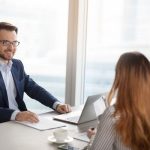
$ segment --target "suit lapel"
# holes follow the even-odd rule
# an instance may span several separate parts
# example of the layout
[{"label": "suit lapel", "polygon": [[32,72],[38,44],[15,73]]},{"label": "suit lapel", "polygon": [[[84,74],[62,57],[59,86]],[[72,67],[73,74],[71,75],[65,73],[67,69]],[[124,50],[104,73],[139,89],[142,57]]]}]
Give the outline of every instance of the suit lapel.
[{"label": "suit lapel", "polygon": [[11,70],[15,85],[17,94],[16,99],[16,100],[18,104],[19,109],[23,111],[26,110],[27,110],[25,103],[23,101],[23,91],[24,93],[22,86],[23,88],[23,81],[24,81],[21,77],[20,69],[19,66],[16,65],[16,63],[13,63]]},{"label": "suit lapel", "polygon": [[19,80],[19,75],[17,70],[14,65],[12,65],[12,69],[11,70],[14,81],[17,93],[18,94],[20,95],[19,85],[19,81],[18,78]]},{"label": "suit lapel", "polygon": [[5,105],[6,103],[7,108],[8,106],[8,100],[6,88],[4,82],[1,72],[0,73],[0,87],[1,91],[4,96],[4,100],[3,98]]}]

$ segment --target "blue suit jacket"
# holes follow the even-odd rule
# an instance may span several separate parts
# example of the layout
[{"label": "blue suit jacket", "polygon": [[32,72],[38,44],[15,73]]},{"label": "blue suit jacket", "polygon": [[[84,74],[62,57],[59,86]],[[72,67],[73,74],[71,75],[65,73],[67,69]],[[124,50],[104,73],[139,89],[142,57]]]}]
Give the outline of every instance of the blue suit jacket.
[{"label": "blue suit jacket", "polygon": [[[30,78],[28,74],[27,76],[24,70],[24,67],[21,61],[16,59],[13,59],[12,62],[13,62],[11,71],[15,83],[17,94],[16,99],[20,111],[24,111],[27,110],[26,106],[23,100],[24,91],[29,97],[30,97],[37,100],[38,101],[46,106],[51,107],[52,109],[53,104],[57,101],[59,101],[56,98],[51,95],[51,94],[41,87]],[[0,122],[2,122],[9,121],[14,110],[10,109],[9,110],[8,99],[7,94],[4,82],[2,76],[1,71],[0,73]]]}]

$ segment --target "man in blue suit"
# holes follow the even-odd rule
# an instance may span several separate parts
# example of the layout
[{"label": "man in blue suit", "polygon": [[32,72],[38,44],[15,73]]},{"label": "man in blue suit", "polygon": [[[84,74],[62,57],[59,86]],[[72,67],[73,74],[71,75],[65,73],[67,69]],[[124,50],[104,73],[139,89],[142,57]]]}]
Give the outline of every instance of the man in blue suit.
[{"label": "man in blue suit", "polygon": [[24,71],[24,67],[21,61],[17,59],[13,59],[13,57],[16,51],[16,47],[20,44],[17,40],[17,36],[18,28],[13,25],[9,23],[4,22],[0,22],[0,122],[3,122],[11,120],[24,121],[28,121],[33,123],[35,122],[39,122],[38,117],[35,113],[28,111],[24,102],[23,99],[24,92],[30,97],[37,100],[38,101],[44,105],[54,109],[55,110],[60,113],[66,113],[71,111],[71,109],[70,105],[66,104],[61,104],[57,99],[31,79]]}]

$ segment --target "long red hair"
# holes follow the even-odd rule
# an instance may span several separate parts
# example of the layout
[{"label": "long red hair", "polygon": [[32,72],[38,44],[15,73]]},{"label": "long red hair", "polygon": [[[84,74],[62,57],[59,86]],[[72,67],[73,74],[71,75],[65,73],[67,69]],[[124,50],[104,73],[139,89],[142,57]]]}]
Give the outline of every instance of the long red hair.
[{"label": "long red hair", "polygon": [[116,70],[115,79],[112,87],[109,93],[108,98],[108,102],[110,103],[113,96],[116,94],[116,101],[115,108],[114,117],[117,117],[117,121],[115,125],[116,132],[120,135],[122,142],[127,146],[134,150],[150,150],[150,63],[148,59],[142,54],[138,52],[129,52],[122,55],[121,55],[116,66]]}]

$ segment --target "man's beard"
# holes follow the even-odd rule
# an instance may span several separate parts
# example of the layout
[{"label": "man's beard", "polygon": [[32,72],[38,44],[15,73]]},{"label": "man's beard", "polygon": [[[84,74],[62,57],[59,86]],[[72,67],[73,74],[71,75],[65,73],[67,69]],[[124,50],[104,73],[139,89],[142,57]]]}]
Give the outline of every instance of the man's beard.
[{"label": "man's beard", "polygon": [[6,59],[6,57],[2,54],[0,54],[0,58],[1,58],[6,61],[12,60],[12,56],[10,59]]}]

